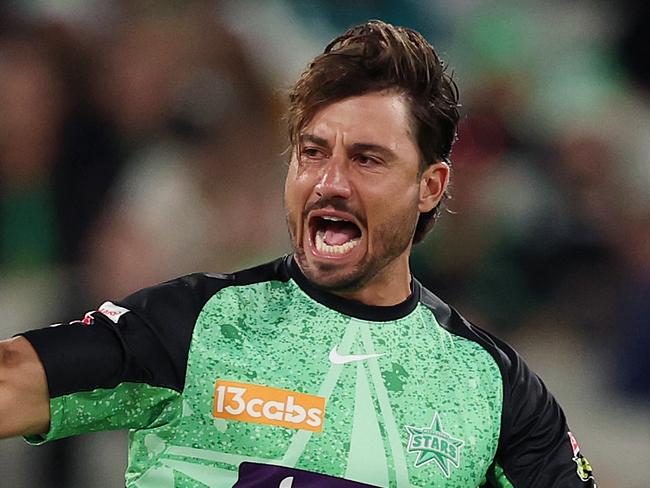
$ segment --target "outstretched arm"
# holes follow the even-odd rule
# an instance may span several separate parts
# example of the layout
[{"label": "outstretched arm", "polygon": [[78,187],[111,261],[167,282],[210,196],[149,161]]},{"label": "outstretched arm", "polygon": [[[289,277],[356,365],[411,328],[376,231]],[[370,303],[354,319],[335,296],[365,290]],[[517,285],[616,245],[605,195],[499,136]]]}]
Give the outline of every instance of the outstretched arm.
[{"label": "outstretched arm", "polygon": [[34,349],[27,339],[23,337],[18,337],[0,342],[0,438],[23,435],[44,434],[49,430],[50,414],[48,388],[44,368]]}]

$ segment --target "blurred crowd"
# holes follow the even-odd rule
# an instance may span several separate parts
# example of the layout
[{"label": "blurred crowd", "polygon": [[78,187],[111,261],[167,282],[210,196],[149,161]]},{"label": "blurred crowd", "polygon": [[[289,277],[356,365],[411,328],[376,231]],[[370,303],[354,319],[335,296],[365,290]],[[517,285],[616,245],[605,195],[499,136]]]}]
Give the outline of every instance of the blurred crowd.
[{"label": "blurred crowd", "polygon": [[[462,121],[453,155],[453,197],[431,237],[417,248],[413,258],[414,275],[478,324],[517,344],[551,386],[583,434],[584,449],[607,486],[635,488],[648,485],[631,467],[650,456],[650,70],[650,9],[641,2],[480,1],[362,1],[354,3],[337,0],[39,1],[0,3],[0,338],[31,328],[74,319],[108,299],[116,299],[142,287],[193,271],[231,271],[289,251],[282,201],[282,185],[288,154],[283,110],[286,90],[307,62],[334,36],[354,23],[375,18],[420,29],[448,61],[461,91]],[[124,438],[102,435],[32,449],[14,441],[0,441],[0,482],[16,487],[119,486],[125,459]],[[622,464],[611,459],[611,447],[621,449]]]}]

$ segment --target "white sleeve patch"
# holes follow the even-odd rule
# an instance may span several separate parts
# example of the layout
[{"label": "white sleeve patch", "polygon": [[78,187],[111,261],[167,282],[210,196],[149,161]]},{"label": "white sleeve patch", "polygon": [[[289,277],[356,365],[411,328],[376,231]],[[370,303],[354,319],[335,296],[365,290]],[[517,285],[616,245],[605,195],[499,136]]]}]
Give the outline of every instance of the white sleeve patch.
[{"label": "white sleeve patch", "polygon": [[109,301],[107,301],[101,305],[97,311],[105,316],[113,322],[117,324],[121,316],[130,311],[123,307],[117,305]]}]

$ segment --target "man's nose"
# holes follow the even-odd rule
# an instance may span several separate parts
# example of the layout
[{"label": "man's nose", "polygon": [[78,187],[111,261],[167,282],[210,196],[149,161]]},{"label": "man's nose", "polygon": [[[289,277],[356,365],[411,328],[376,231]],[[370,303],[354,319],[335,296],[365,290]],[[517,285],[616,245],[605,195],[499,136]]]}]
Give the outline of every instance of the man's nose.
[{"label": "man's nose", "polygon": [[347,159],[344,155],[333,155],[322,168],[315,191],[319,198],[331,198],[335,197],[344,198],[349,198],[351,194],[351,187],[348,170],[349,171]]}]

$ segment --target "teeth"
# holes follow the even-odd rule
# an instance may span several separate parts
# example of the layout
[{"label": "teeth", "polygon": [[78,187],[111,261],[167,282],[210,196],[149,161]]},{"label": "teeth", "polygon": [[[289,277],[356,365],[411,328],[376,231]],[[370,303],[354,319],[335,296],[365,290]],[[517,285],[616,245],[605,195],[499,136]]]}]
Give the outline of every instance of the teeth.
[{"label": "teeth", "polygon": [[336,254],[343,254],[348,252],[356,246],[361,240],[357,238],[349,241],[341,245],[330,245],[324,242],[325,231],[320,230],[316,232],[315,240],[315,244],[317,251],[321,253]]},{"label": "teeth", "polygon": [[321,218],[324,220],[332,221],[336,222],[340,221],[344,221],[344,219],[332,216],[322,216]]}]

